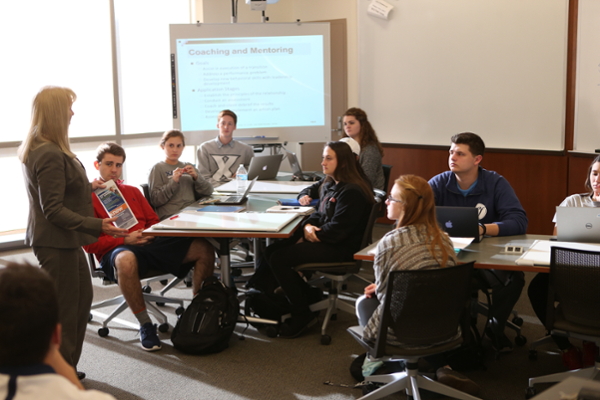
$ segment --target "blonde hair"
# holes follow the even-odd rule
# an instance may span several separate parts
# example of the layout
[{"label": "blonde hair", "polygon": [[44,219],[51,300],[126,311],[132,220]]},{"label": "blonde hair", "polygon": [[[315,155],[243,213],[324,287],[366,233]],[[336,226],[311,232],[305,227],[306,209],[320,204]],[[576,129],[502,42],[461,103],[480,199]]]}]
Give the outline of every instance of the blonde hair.
[{"label": "blonde hair", "polygon": [[57,145],[61,151],[71,158],[76,158],[75,154],[71,151],[68,138],[68,130],[70,121],[72,105],[76,99],[75,93],[69,88],[50,86],[46,86],[40,90],[33,100],[32,108],[31,125],[27,136],[18,149],[18,156],[21,162],[26,163],[29,153],[45,143],[51,142]]},{"label": "blonde hair", "polygon": [[[404,214],[401,220],[398,221],[397,228],[412,225],[421,224],[426,226],[428,238],[432,238],[430,243],[427,243],[430,252],[434,259],[439,263],[441,267],[446,267],[449,258],[455,259],[455,251],[449,252],[442,239],[445,234],[438,225],[435,213],[435,201],[433,192],[430,186],[426,180],[418,176],[412,175],[401,175],[394,183],[400,190],[400,199],[404,208]],[[435,248],[438,248],[441,254],[441,260],[436,255]]]}]

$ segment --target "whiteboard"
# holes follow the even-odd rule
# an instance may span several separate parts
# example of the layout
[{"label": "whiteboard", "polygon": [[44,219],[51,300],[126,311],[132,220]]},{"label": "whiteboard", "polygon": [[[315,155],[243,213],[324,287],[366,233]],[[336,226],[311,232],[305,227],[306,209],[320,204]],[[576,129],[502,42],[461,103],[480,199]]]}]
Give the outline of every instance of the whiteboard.
[{"label": "whiteboard", "polygon": [[579,0],[577,50],[576,95],[574,137],[574,150],[585,152],[591,152],[600,147],[600,36],[599,32],[600,22],[600,0]]},{"label": "whiteboard", "polygon": [[365,13],[370,0],[358,0],[359,68],[359,106],[365,110],[381,142],[432,145],[448,145],[453,134],[465,131],[475,132],[483,138],[487,147],[517,149],[562,150],[564,146],[567,42],[568,0],[386,0],[395,7],[386,21]]}]

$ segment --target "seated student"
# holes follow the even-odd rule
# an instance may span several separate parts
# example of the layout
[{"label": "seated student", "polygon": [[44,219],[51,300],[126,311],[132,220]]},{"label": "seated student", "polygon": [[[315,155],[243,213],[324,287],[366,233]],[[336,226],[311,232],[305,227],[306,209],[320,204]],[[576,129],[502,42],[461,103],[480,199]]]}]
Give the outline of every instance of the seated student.
[{"label": "seated student", "polygon": [[[434,192],[436,206],[477,207],[479,211],[480,235],[503,236],[525,234],[528,222],[527,216],[514,191],[506,179],[495,172],[483,169],[480,165],[485,149],[484,141],[477,134],[466,132],[452,136],[448,161],[450,170],[435,176],[429,182]],[[490,338],[498,351],[508,351],[512,349],[512,343],[504,333],[505,324],[518,300],[524,285],[524,272],[510,272],[491,270],[486,271],[480,270],[480,275],[492,290],[492,308],[490,312],[492,323],[486,333]]]},{"label": "seated student", "polygon": [[[356,311],[360,326],[364,327],[363,336],[365,340],[375,342],[377,337],[390,272],[397,270],[408,270],[428,268],[443,268],[456,265],[456,258],[452,242],[446,234],[437,226],[433,192],[425,179],[412,175],[403,175],[397,179],[386,201],[388,218],[397,221],[396,229],[387,233],[378,243],[374,265],[375,283],[368,285],[363,295],[356,300]],[[440,362],[442,356],[433,356],[425,358],[437,369],[438,381],[475,395],[480,388],[467,378],[451,370],[444,362]],[[390,344],[398,344],[393,335],[388,336]]]},{"label": "seated student", "polygon": [[177,130],[172,130],[164,133],[161,139],[160,146],[165,152],[165,161],[155,164],[150,171],[148,182],[152,204],[157,210],[158,215],[161,220],[177,213],[182,209],[192,204],[202,197],[211,195],[213,191],[213,186],[201,176],[196,168],[192,164],[179,161],[181,155],[185,146],[185,139],[183,133]]},{"label": "seated student", "polygon": [[59,322],[58,297],[55,284],[45,270],[28,265],[9,264],[6,268],[0,268],[0,353],[0,399],[81,399],[114,400],[113,396],[94,390],[85,391],[79,380],[73,367],[68,364],[59,352],[61,341],[61,326]]},{"label": "seated student", "polygon": [[198,162],[198,169],[204,178],[216,187],[233,179],[240,164],[243,164],[247,170],[251,159],[254,155],[253,147],[233,139],[233,132],[235,131],[237,122],[237,116],[232,110],[224,110],[219,113],[217,127],[220,130],[218,136],[214,139],[203,143],[198,150],[197,154]]},{"label": "seated student", "polygon": [[[564,366],[571,370],[594,365],[597,354],[599,349],[594,342],[583,341],[583,356],[580,349],[571,344],[568,338],[561,336],[554,336],[553,334],[552,338],[562,352],[562,359]],[[589,192],[581,194],[576,194],[569,196],[562,201],[560,207],[600,207],[600,156],[597,156],[589,166],[587,175],[585,185]],[[549,274],[545,273],[538,273],[532,280],[528,288],[528,296],[534,311],[541,322],[545,325],[546,319],[549,282]],[[554,235],[557,235],[557,228],[555,224]],[[556,223],[556,214],[553,220]]]},{"label": "seated student", "polygon": [[[325,178],[323,178],[302,190],[297,197],[298,201],[300,205],[305,206],[309,205],[314,199],[318,199],[320,194],[319,192],[322,184]],[[338,141],[347,143],[350,147],[357,160],[357,168],[364,179],[368,181],[368,179],[364,173],[358,161],[360,153],[360,145],[354,139],[347,137],[342,138]]]},{"label": "seated student", "polygon": [[383,172],[382,163],[383,149],[379,141],[375,132],[367,118],[367,114],[360,108],[350,108],[344,113],[343,121],[345,134],[359,143],[360,147],[360,154],[359,161],[364,172],[369,179],[374,188],[386,191]]},{"label": "seated student", "polygon": [[318,210],[309,216],[291,238],[277,242],[267,247],[264,256],[259,262],[259,267],[255,276],[259,277],[256,288],[273,287],[280,285],[291,306],[291,318],[285,320],[280,329],[280,337],[296,338],[316,322],[316,316],[309,310],[310,302],[314,298],[315,302],[321,299],[314,296],[314,291],[293,268],[299,265],[314,262],[352,261],[354,253],[359,250],[374,199],[370,184],[362,178],[356,167],[357,164],[348,144],[341,142],[328,142],[324,149],[322,163],[323,173],[327,176],[320,189]]},{"label": "seated student", "polygon": [[[185,276],[193,265],[193,294],[198,292],[204,279],[213,274],[215,254],[213,246],[203,238],[178,238],[142,236],[142,231],[159,222],[158,217],[138,188],[124,184],[119,180],[126,156],[124,149],[115,143],[107,142],[97,147],[97,160],[93,163],[104,181],[114,180],[138,220],[138,224],[129,229],[129,235],[123,238],[102,234],[96,243],[83,247],[87,253],[94,253],[105,273],[112,279],[116,279],[128,305],[140,324],[140,337],[142,348],[148,351],[156,351],[162,347],[156,332],[156,325],[152,323],[147,311],[141,289],[140,276],[150,270],[158,270],[181,277]],[[105,218],[107,214],[96,195],[92,194],[95,215],[100,218]]]}]

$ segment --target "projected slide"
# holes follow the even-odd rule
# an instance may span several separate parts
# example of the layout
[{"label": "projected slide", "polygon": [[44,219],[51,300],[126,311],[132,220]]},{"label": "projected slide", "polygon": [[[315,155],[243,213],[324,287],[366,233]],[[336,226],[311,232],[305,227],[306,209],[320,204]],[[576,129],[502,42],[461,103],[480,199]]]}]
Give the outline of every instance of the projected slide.
[{"label": "projected slide", "polygon": [[319,35],[287,36],[230,38],[180,38],[176,40],[177,85],[181,129],[185,131],[214,130],[216,125],[216,116],[222,109],[232,109],[240,118],[237,127],[241,129],[322,126],[326,123],[325,112],[323,36]]}]

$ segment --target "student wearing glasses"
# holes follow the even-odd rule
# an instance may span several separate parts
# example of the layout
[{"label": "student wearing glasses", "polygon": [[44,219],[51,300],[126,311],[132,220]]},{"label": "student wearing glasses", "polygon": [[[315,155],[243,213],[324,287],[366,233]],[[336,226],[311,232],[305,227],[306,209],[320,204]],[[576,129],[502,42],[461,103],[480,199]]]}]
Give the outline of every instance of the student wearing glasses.
[{"label": "student wearing glasses", "polygon": [[[438,226],[435,213],[435,207],[433,191],[425,179],[414,175],[403,175],[396,180],[386,201],[388,218],[397,221],[396,228],[385,235],[378,243],[374,265],[375,283],[369,285],[365,288],[364,293],[356,302],[356,311],[360,326],[364,326],[363,339],[376,342],[390,272],[397,270],[408,270],[438,268],[443,268],[456,265],[457,260],[451,240]],[[444,362],[439,362],[440,357],[427,357],[430,364],[437,364],[437,377],[440,382],[475,395],[480,389],[474,382],[450,369]],[[398,343],[393,335],[388,334],[388,341],[393,345]],[[461,334],[457,329],[457,336]]]},{"label": "student wearing glasses", "polygon": [[233,132],[235,131],[237,123],[237,116],[232,110],[224,110],[219,113],[217,127],[219,130],[219,135],[214,139],[203,143],[198,150],[197,154],[198,162],[198,169],[203,178],[209,182],[215,187],[223,184],[235,178],[235,174],[241,163],[248,169],[251,159],[254,155],[253,148],[249,145],[233,139]]}]

